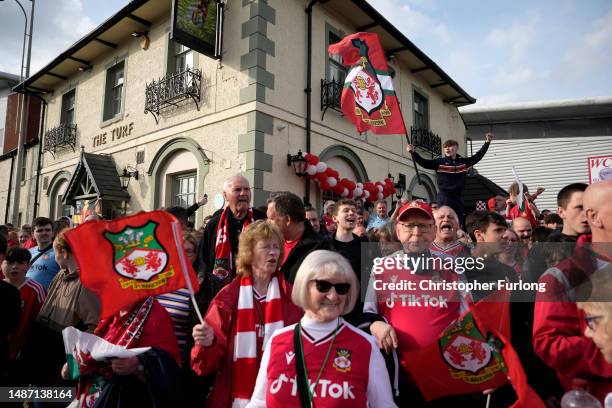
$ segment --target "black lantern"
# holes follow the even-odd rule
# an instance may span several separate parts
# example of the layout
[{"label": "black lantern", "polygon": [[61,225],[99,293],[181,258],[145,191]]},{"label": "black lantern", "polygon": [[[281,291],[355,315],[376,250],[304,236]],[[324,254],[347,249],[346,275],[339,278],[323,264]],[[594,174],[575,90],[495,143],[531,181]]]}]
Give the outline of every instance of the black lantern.
[{"label": "black lantern", "polygon": [[301,150],[298,150],[298,153],[295,155],[287,154],[287,165],[290,166],[293,164],[294,170],[296,175],[300,177],[306,175],[306,171],[307,163],[305,158]]},{"label": "black lantern", "polygon": [[121,182],[123,190],[127,190],[131,178],[135,178],[133,179],[137,180],[139,179],[139,174],[138,170],[134,169],[129,166],[125,168],[124,167],[122,174],[120,175],[121,179]]},{"label": "black lantern", "polygon": [[396,193],[395,195],[398,201],[401,199],[405,191],[405,184],[402,179],[403,179],[401,175],[400,176],[400,180],[397,182],[394,181],[394,177],[389,173],[388,172],[388,177],[393,183],[394,188],[396,189]]}]

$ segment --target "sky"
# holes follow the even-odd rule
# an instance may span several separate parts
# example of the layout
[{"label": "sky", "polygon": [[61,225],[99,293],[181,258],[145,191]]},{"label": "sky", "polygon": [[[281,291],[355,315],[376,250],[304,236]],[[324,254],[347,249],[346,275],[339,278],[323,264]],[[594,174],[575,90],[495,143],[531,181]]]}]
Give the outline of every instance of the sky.
[{"label": "sky", "polygon": [[[430,57],[467,92],[478,100],[478,106],[535,101],[570,99],[598,96],[612,96],[612,0],[524,0],[502,1],[472,0],[368,0],[375,7],[416,45]],[[126,4],[128,0],[37,0],[35,9],[31,75]],[[19,74],[24,23],[23,14],[14,0],[0,1],[0,71]],[[28,8],[31,1],[20,0]]]}]

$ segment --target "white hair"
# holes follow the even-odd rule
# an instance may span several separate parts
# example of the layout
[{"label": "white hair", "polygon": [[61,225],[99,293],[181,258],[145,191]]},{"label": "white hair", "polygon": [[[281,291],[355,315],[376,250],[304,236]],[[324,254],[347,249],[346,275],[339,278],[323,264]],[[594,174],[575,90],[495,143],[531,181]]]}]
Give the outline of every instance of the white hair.
[{"label": "white hair", "polygon": [[247,182],[248,186],[249,182],[247,178],[243,175],[239,173],[229,177],[224,181],[223,186],[223,192],[227,192],[230,187],[230,186],[234,180],[238,179],[242,179]]},{"label": "white hair", "polygon": [[298,269],[293,285],[292,293],[291,297],[294,304],[306,310],[310,308],[309,282],[320,277],[336,277],[344,279],[350,284],[350,287],[344,308],[341,312],[342,316],[352,311],[359,295],[359,283],[355,273],[347,259],[338,253],[327,250],[316,250],[307,255]]}]

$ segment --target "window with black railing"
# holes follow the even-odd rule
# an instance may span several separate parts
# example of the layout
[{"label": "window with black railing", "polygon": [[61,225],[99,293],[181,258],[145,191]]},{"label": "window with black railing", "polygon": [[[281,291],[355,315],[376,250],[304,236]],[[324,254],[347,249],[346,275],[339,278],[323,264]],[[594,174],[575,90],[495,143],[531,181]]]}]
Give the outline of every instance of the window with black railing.
[{"label": "window with black railing", "polygon": [[332,109],[341,112],[341,97],[344,83],[333,79],[331,80],[321,79],[321,110],[323,111],[322,116],[323,117],[327,109],[331,108]]},{"label": "window with black railing", "polygon": [[202,75],[199,69],[188,67],[182,71],[175,73],[169,73],[164,77],[146,84],[145,93],[145,114],[150,112],[158,123],[160,114],[163,109],[171,106],[178,106],[182,101],[190,99],[195,103],[198,110],[201,97],[201,81]]},{"label": "window with black railing", "polygon": [[44,140],[44,151],[51,152],[54,156],[57,151],[70,148],[74,151],[75,150],[77,134],[77,125],[70,123],[63,123],[58,126],[50,129],[45,133]]},{"label": "window with black railing", "polygon": [[411,142],[415,147],[420,148],[430,153],[433,158],[441,155],[441,149],[442,147],[441,138],[436,134],[427,129],[414,127],[411,127],[410,132],[410,138]]}]

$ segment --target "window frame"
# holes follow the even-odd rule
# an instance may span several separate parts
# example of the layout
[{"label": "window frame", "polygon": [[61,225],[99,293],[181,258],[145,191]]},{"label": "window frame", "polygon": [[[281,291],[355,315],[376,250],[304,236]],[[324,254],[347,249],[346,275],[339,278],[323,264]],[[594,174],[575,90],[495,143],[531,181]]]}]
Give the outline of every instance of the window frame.
[{"label": "window frame", "polygon": [[[197,202],[198,185],[197,180],[197,170],[173,174],[171,176],[171,206],[179,206],[187,208]],[[193,191],[181,192],[181,180],[193,179]],[[183,205],[181,199],[186,196],[192,196],[184,201],[186,205]],[[187,182],[189,186],[189,181],[187,181]],[[189,220],[192,220],[191,216]]]},{"label": "window frame", "polygon": [[[182,56],[191,53],[192,57],[192,65],[189,67],[192,69],[198,69],[198,54],[196,51],[174,41],[170,38],[171,34],[169,32],[167,35],[166,60],[166,75],[176,74],[182,72],[186,69],[187,65],[181,70],[177,70],[177,58],[180,54]],[[183,47],[186,49],[177,53],[179,47]]]},{"label": "window frame", "polygon": [[330,24],[326,22],[325,27],[325,46],[324,50],[325,54],[325,80],[330,81],[334,78],[331,78],[330,71],[332,65],[336,68],[344,71],[344,77],[340,80],[341,84],[343,84],[347,74],[348,74],[348,69],[342,63],[329,55],[328,51],[329,45],[333,43],[330,40],[330,34],[335,36],[340,40],[345,37],[346,34],[343,31],[336,28]]},{"label": "window frame", "polygon": [[[76,88],[73,87],[62,94],[61,106],[60,117],[60,124],[71,125],[76,124]],[[68,109],[67,110],[66,102],[68,95],[72,93],[73,94],[72,99],[73,97],[71,109]],[[67,123],[66,119],[67,113],[70,110],[72,111],[72,121]]]},{"label": "window frame", "polygon": [[[102,112],[102,120],[101,127],[105,126],[123,119],[125,111],[126,86],[127,70],[127,57],[115,59],[112,63],[106,66],[106,72]],[[119,86],[121,86],[119,111],[110,116],[109,111],[112,101],[112,92]],[[122,80],[120,85],[110,83],[115,82],[115,80],[111,79],[111,75],[117,70],[119,66],[122,66],[123,75],[122,76]]]},{"label": "window frame", "polygon": [[[421,129],[430,130],[430,118],[429,99],[427,95],[423,92],[415,87],[413,87],[412,102],[413,125],[415,129]],[[417,99],[421,99],[424,104],[425,112],[423,113],[418,111],[415,105],[419,102]],[[422,122],[424,122],[424,127],[417,126],[417,115],[423,116]]]}]

